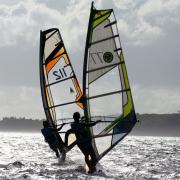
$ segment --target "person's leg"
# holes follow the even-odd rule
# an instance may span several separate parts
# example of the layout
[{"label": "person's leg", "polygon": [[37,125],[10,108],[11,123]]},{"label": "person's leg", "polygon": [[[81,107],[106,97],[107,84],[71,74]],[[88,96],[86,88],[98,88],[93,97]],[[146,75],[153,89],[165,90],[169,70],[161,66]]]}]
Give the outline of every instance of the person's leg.
[{"label": "person's leg", "polygon": [[[85,157],[85,161],[89,169],[88,173],[92,173],[97,169],[95,168],[96,162],[95,153],[93,154],[94,151],[91,145],[89,144],[85,144],[87,145],[78,145],[78,146],[84,155]],[[95,159],[92,159],[93,158]]]},{"label": "person's leg", "polygon": [[85,161],[89,169],[90,172],[92,169],[92,164],[91,159],[88,158],[90,158],[89,154],[84,154],[85,158]]},{"label": "person's leg", "polygon": [[55,146],[50,146],[51,149],[56,153],[56,157],[60,158],[58,157],[60,157],[58,150]]},{"label": "person's leg", "polygon": [[89,153],[86,147],[86,145],[80,144],[77,145],[81,151],[84,155],[85,159],[85,162],[90,170],[91,167],[91,161],[89,159]]},{"label": "person's leg", "polygon": [[60,160],[62,162],[64,162],[66,158],[66,151],[64,150],[61,151]]},{"label": "person's leg", "polygon": [[59,158],[60,157],[59,153],[57,149],[54,150],[56,154],[57,155],[55,156]]},{"label": "person's leg", "polygon": [[60,155],[57,157],[60,158],[60,161],[64,162],[66,157],[66,152],[63,145],[59,142],[58,141],[56,145],[57,149],[57,152],[59,149],[58,155],[60,151]]},{"label": "person's leg", "polygon": [[95,167],[95,166],[97,162],[96,154],[95,153],[93,148],[92,147],[90,153],[92,165]]},{"label": "person's leg", "polygon": [[91,144],[89,144],[88,147],[90,159],[90,171],[92,172],[96,171],[96,166],[97,160],[96,155],[93,148]]},{"label": "person's leg", "polygon": [[55,141],[50,144],[50,148],[56,153],[56,157],[60,158],[58,157],[60,157],[60,152],[61,154],[63,150],[63,146],[58,140],[57,138]]},{"label": "person's leg", "polygon": [[60,146],[65,146],[65,144],[62,139],[60,135],[59,137],[57,133],[55,136],[56,137],[55,140],[59,145]]},{"label": "person's leg", "polygon": [[69,129],[65,134],[65,141],[64,139],[65,143],[64,143],[67,148],[68,146],[68,139],[69,135],[73,132],[72,129]]}]

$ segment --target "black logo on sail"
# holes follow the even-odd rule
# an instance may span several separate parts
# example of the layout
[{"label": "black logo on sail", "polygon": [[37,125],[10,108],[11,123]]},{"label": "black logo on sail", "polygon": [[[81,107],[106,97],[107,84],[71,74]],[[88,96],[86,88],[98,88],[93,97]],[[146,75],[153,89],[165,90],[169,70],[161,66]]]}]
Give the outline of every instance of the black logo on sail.
[{"label": "black logo on sail", "polygon": [[111,63],[113,60],[113,54],[110,52],[106,52],[103,54],[103,58],[106,63]]}]

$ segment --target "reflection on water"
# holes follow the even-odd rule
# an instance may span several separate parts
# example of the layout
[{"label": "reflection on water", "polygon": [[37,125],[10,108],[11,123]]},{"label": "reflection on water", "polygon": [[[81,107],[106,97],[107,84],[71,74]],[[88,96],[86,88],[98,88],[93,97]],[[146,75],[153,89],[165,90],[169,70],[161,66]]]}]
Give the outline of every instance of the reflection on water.
[{"label": "reflection on water", "polygon": [[102,169],[102,172],[96,173],[95,175],[89,176],[85,173],[83,168],[84,164],[83,156],[77,147],[68,153],[67,160],[64,164],[59,164],[57,159],[55,158],[55,154],[49,149],[41,134],[28,134],[0,133],[0,179],[32,179],[36,180],[53,179],[88,179],[110,179],[180,179],[180,138],[156,137],[137,137],[129,136],[126,138],[115,148],[100,161]]}]

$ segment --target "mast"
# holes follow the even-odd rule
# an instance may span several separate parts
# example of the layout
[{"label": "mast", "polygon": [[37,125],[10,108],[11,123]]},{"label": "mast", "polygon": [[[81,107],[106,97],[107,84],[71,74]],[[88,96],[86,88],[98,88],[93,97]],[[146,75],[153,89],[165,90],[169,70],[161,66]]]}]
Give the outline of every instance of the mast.
[{"label": "mast", "polygon": [[90,12],[90,16],[89,21],[87,34],[86,41],[85,49],[84,58],[83,76],[83,95],[84,99],[83,97],[84,109],[84,114],[86,122],[88,121],[88,105],[86,91],[86,78],[87,80],[86,76],[87,64],[88,55],[89,41],[91,34],[91,30],[92,26],[91,26],[94,14],[93,12],[94,2],[92,2]]},{"label": "mast", "polygon": [[39,65],[40,81],[41,93],[43,105],[45,112],[45,113],[47,120],[50,119],[50,121],[49,121],[52,127],[53,126],[55,129],[55,124],[53,123],[51,115],[48,109],[48,104],[45,90],[44,86],[45,88],[45,80],[43,68],[44,68],[43,61],[43,56],[44,56],[43,52],[45,43],[44,41],[45,37],[43,32],[41,29],[40,34],[40,48],[39,61]]}]

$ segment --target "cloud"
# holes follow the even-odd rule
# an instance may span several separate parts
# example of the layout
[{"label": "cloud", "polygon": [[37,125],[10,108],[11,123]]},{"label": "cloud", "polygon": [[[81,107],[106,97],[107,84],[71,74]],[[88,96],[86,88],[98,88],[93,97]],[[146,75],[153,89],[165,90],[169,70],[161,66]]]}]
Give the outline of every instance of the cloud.
[{"label": "cloud", "polygon": [[[54,27],[59,28],[76,73],[81,84],[82,78],[83,60],[86,36],[89,18],[89,12],[91,4],[90,0],[83,1],[81,0],[59,1],[53,0],[29,0],[25,1],[13,0],[0,0],[0,52],[1,56],[0,77],[1,87],[0,92],[1,108],[1,116],[13,115],[31,117],[44,117],[40,92],[39,79],[39,31]],[[135,104],[138,112],[175,112],[179,109],[178,90],[180,86],[179,82],[179,71],[180,63],[179,59],[180,53],[178,49],[179,45],[179,40],[180,18],[180,0],[158,0],[154,1],[134,0],[120,0],[106,1],[101,0],[94,3],[97,9],[113,8],[118,22],[119,32],[122,40],[122,44],[128,72],[135,100]]]},{"label": "cloud", "polygon": [[[66,40],[67,46],[76,50],[80,50],[80,46],[76,45],[84,42],[81,37],[85,37],[87,28],[90,5],[90,2],[86,1],[81,1],[77,0],[68,2],[63,4],[67,5],[62,8],[61,3],[57,3],[56,8],[52,4],[54,3],[48,3],[48,1],[26,1],[18,1],[10,6],[9,4],[0,4],[0,23],[1,21],[0,28],[4,30],[0,36],[1,40],[0,47],[8,45],[13,45],[17,44],[18,38],[24,38],[31,43],[35,36],[37,40],[39,35],[37,32],[41,29],[45,29],[53,27],[59,27],[63,34],[64,39]],[[123,32],[129,40],[131,42],[135,45],[143,45],[154,42],[160,38],[165,37],[168,26],[171,22],[176,25],[180,26],[180,11],[179,13],[180,4],[178,0],[174,0],[164,1],[160,0],[154,1],[145,1],[140,0],[136,1],[128,0],[124,0],[120,1],[114,0],[114,4],[116,8],[118,22],[118,26],[121,32]],[[100,9],[103,4],[102,0],[95,3]],[[71,43],[67,40],[71,38]],[[64,8],[67,11],[63,11]],[[71,34],[71,37],[68,36]]]},{"label": "cloud", "polygon": [[[87,23],[88,23],[87,19],[89,12],[87,8],[89,4],[87,1],[72,1],[69,4],[65,13],[56,9],[51,8],[46,4],[42,2],[31,1],[18,1],[18,3],[10,6],[8,4],[4,4],[0,5],[0,11],[1,9],[0,18],[0,28],[3,29],[0,36],[1,40],[0,47],[10,46],[13,45],[17,45],[20,38],[26,39],[30,44],[30,42],[34,44],[33,40],[36,38],[38,41],[39,31],[40,29],[44,30],[49,28],[56,27],[60,28],[63,33],[64,39],[71,39],[71,41],[66,41],[68,45],[76,49],[82,46],[76,45],[79,44],[79,40],[82,36],[86,34],[87,27]],[[69,33],[71,35],[69,38]]]},{"label": "cloud", "polygon": [[24,39],[28,42],[32,42],[35,36],[36,38],[39,34],[40,27],[42,28],[45,26],[51,26],[54,24],[58,24],[56,23],[60,20],[57,18],[61,17],[61,15],[58,11],[51,9],[50,9],[45,5],[42,3],[37,4],[33,1],[19,1],[19,3],[11,5],[12,6],[6,5],[0,5],[0,9],[3,9],[4,12],[0,14],[0,27],[2,32],[1,32],[0,36],[1,40],[0,47],[9,46],[14,46],[18,44],[19,39]]},{"label": "cloud", "polygon": [[135,6],[137,2],[140,2],[138,1],[137,0],[135,4],[135,1],[133,0],[120,0],[122,1],[117,0],[113,0],[116,7],[121,10],[126,10],[130,9],[135,8]]},{"label": "cloud", "polygon": [[118,19],[119,19],[118,24],[119,29],[125,34],[127,39],[128,39],[129,43],[133,43],[134,45],[138,45],[142,46],[151,44],[157,42],[158,40],[166,37],[169,26],[171,23],[180,28],[180,10],[179,12],[180,5],[180,1],[176,0],[162,1],[164,0],[148,1],[134,1],[130,0],[126,1],[120,1],[114,0],[114,3],[116,7],[119,12]]}]

